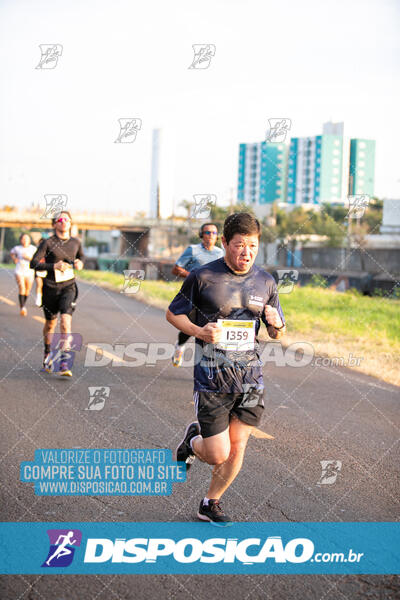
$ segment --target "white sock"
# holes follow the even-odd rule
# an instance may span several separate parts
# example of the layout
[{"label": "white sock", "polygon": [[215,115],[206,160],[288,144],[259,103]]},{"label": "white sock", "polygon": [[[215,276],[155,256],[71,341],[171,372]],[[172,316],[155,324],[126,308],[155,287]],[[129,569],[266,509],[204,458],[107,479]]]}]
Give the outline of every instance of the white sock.
[{"label": "white sock", "polygon": [[203,505],[208,506],[209,502],[209,498],[205,497],[204,497],[203,501]]}]

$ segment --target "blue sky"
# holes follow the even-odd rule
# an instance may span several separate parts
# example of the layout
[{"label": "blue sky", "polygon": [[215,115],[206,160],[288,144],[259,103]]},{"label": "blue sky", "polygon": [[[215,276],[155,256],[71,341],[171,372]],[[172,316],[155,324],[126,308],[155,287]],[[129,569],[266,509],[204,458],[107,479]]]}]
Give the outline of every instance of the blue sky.
[{"label": "blue sky", "polygon": [[[269,118],[284,117],[292,119],[292,136],[316,135],[326,120],[345,121],[345,136],[376,139],[376,195],[400,198],[399,132],[399,3],[391,0],[302,2],[261,0],[147,1],[117,0],[23,1],[3,1],[0,7],[1,35],[0,69],[3,88],[0,98],[1,136],[0,204],[28,205],[43,202],[44,193],[66,193],[72,210],[132,212],[148,209],[151,137],[153,127],[162,127],[162,196],[164,216],[184,198],[191,199],[193,194],[214,193],[222,205],[236,188],[238,147],[239,142],[263,140]],[[192,44],[209,43],[216,45],[216,53],[207,70],[189,70],[193,55]],[[143,124],[133,144],[114,144],[119,132],[118,118],[139,117]],[[60,43],[64,50],[55,69],[34,69],[40,58],[39,44]]]}]

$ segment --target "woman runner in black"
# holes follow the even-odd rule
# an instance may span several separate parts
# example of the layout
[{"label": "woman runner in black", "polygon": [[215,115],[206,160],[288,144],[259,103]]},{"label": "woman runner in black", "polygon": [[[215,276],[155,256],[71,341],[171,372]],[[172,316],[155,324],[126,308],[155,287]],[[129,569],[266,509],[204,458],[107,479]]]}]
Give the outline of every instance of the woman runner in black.
[{"label": "woman runner in black", "polygon": [[37,251],[31,261],[31,267],[37,271],[48,271],[43,283],[43,308],[46,321],[43,329],[44,345],[43,369],[51,372],[51,340],[56,328],[58,312],[60,315],[60,327],[63,343],[59,373],[64,376],[73,376],[66,360],[69,347],[69,340],[71,332],[72,315],[77,294],[77,288],[73,269],[79,270],[83,269],[83,261],[84,257],[81,242],[77,239],[70,236],[72,218],[68,211],[62,211],[57,217],[53,218],[54,235],[47,239],[42,240]]},{"label": "woman runner in black", "polygon": [[[264,387],[261,362],[258,350],[257,334],[262,320],[266,326],[270,337],[277,339],[285,332],[284,317],[279,301],[275,280],[268,272],[254,265],[259,246],[260,224],[251,214],[237,213],[226,218],[222,240],[226,253],[224,257],[192,271],[185,280],[180,291],[170,305],[166,315],[169,322],[183,332],[196,337],[196,348],[194,374],[194,401],[198,420],[187,426],[183,440],[176,450],[176,460],[185,462],[187,470],[196,456],[214,467],[211,482],[206,495],[201,502],[197,516],[218,525],[230,524],[231,520],[223,511],[220,505],[220,498],[240,471],[247,442],[252,429],[260,423],[264,407],[263,397]],[[194,310],[193,323],[187,316]]]}]

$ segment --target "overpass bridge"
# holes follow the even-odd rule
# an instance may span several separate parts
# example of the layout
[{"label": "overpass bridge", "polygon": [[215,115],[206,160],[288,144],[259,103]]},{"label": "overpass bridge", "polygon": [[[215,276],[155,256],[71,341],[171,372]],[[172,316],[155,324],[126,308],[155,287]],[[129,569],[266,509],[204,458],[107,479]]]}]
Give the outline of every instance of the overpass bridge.
[{"label": "overpass bridge", "polygon": [[[141,217],[135,217],[129,214],[115,213],[105,214],[103,213],[73,212],[73,222],[78,226],[79,230],[99,230],[108,231],[112,230],[129,231],[137,229],[143,230],[155,227],[178,227],[188,220],[182,217],[176,217],[169,219],[153,219]],[[47,217],[43,217],[43,212],[38,210],[15,210],[0,210],[0,227],[21,228],[31,229],[34,228],[51,229],[51,216]]]},{"label": "overpass bridge", "polygon": [[[190,224],[184,217],[176,217],[168,219],[153,219],[118,213],[99,213],[79,212],[73,211],[73,222],[77,227],[84,244],[86,234],[92,232],[117,232],[118,246],[114,250],[116,254],[127,256],[157,256],[164,258],[172,257],[178,254],[181,248],[187,241],[190,230]],[[17,209],[7,210],[1,209],[0,214],[0,251],[3,250],[3,245],[5,228],[16,228],[28,231],[40,229],[44,231],[52,230],[51,215],[44,218],[43,211],[36,209]]]}]

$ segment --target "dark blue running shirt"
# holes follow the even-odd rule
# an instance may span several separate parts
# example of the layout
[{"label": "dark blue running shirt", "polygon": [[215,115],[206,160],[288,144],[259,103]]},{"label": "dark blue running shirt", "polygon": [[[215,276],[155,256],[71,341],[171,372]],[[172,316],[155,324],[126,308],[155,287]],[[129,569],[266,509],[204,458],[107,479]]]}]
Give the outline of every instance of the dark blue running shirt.
[{"label": "dark blue running shirt", "polygon": [[201,327],[210,322],[215,322],[219,319],[242,320],[254,320],[256,336],[255,350],[235,351],[217,350],[213,344],[208,344],[197,338],[194,372],[194,391],[212,391],[220,393],[241,393],[254,387],[259,390],[263,389],[262,365],[259,357],[257,336],[261,320],[268,326],[263,310],[267,304],[276,308],[283,322],[284,318],[280,304],[275,280],[269,273],[255,265],[245,274],[235,274],[221,258],[192,271],[186,278],[179,292],[169,306],[170,311],[176,315],[192,313],[191,320],[197,325]]}]

